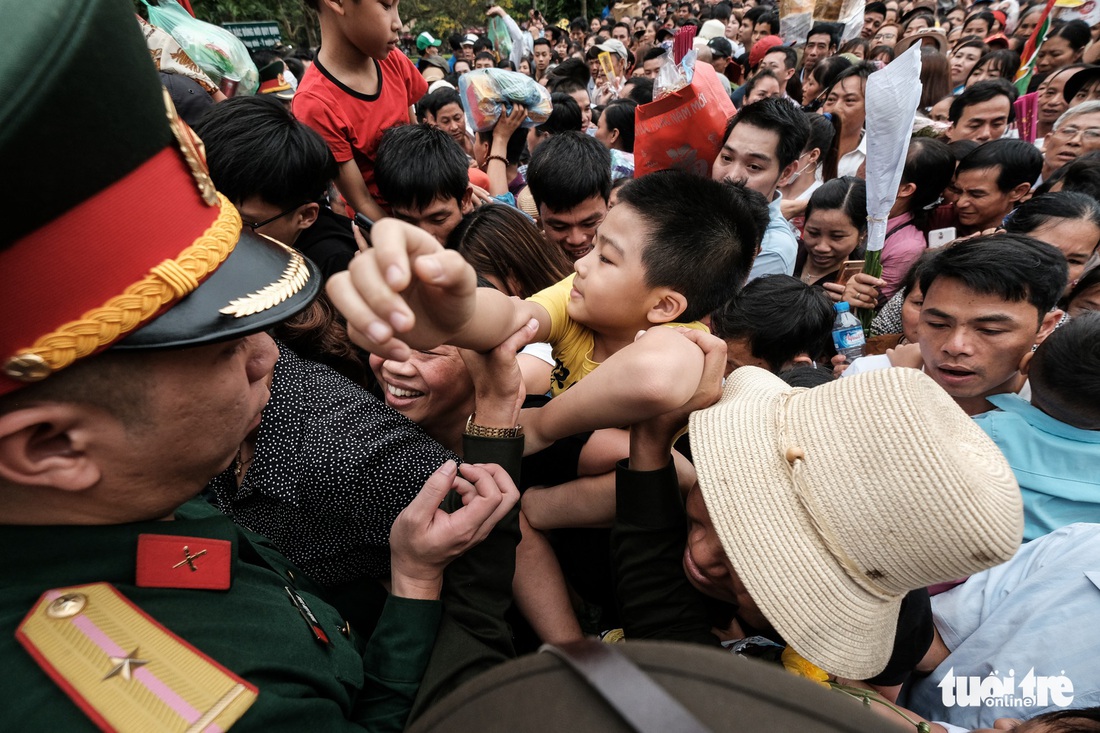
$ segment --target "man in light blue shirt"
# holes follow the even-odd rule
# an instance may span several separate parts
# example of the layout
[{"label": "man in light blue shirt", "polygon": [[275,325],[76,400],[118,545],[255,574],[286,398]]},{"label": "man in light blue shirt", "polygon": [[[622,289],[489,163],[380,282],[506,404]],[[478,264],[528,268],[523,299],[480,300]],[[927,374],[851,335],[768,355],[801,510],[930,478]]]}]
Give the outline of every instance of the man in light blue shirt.
[{"label": "man in light blue shirt", "polygon": [[793,275],[797,251],[797,238],[794,231],[780,211],[782,197],[777,189],[788,182],[799,166],[799,157],[809,137],[809,124],[804,113],[789,101],[781,98],[769,98],[744,107],[730,121],[725,132],[725,142],[712,168],[712,179],[732,182],[760,192],[769,202],[769,221],[748,279],[774,274]]},{"label": "man in light blue shirt", "polygon": [[1100,313],[1087,313],[1068,322],[1045,339],[1025,367],[1031,388],[1031,404],[1013,394],[992,395],[986,399],[1000,410],[979,414],[975,419],[1005,455],[1021,488],[1025,511],[1025,540],[1030,540],[1073,522],[1100,522],[1100,346]]},{"label": "man in light blue shirt", "polygon": [[1020,485],[1025,511],[1024,541],[1029,541],[1063,526],[1078,521],[1100,523],[1100,431],[1080,429],[1054,419],[1015,394],[1001,394],[986,398],[1000,410],[992,411],[974,417],[978,424],[994,441],[1005,455]]},{"label": "man in light blue shirt", "polygon": [[1024,545],[1011,561],[970,577],[966,582],[931,599],[937,633],[931,650],[919,669],[931,669],[929,676],[912,680],[898,702],[929,720],[949,723],[964,730],[991,727],[997,718],[1030,718],[1047,711],[1100,705],[1100,636],[1094,620],[1100,617],[1100,525],[1078,523],[1065,527]]}]

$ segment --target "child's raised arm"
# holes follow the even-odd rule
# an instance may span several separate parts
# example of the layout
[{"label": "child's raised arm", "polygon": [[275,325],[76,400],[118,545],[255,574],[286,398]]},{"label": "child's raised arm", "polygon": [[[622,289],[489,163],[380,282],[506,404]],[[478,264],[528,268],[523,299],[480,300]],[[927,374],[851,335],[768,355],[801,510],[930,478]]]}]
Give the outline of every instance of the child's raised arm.
[{"label": "child's raised arm", "polygon": [[685,404],[695,392],[703,371],[704,352],[692,339],[673,328],[660,326],[649,329],[636,341],[612,355],[589,374],[541,408],[524,410],[521,419],[527,440],[524,454],[531,454],[566,436],[603,428],[628,426],[676,409]]},{"label": "child's raised arm", "polygon": [[550,329],[549,315],[541,306],[512,298],[489,288],[477,288],[475,271],[457,251],[444,249],[428,232],[395,219],[383,219],[375,224],[371,232],[373,246],[352,259],[348,271],[334,275],[328,282],[327,291],[334,304],[347,319],[349,335],[356,344],[379,356],[400,360],[408,357],[410,349],[430,349],[444,343],[479,351],[488,351],[506,339],[532,317],[540,322],[533,340],[546,340]]}]

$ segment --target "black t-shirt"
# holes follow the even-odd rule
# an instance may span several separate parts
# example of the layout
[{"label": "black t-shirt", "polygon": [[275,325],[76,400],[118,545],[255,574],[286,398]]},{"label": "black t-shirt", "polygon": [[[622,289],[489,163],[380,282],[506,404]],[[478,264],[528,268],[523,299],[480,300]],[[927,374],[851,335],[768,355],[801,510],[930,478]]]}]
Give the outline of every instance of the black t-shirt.
[{"label": "black t-shirt", "polygon": [[316,221],[308,228],[303,230],[294,244],[295,248],[317,265],[326,281],[331,275],[347,269],[349,263],[358,250],[352,231],[350,219],[334,212],[322,205]]}]

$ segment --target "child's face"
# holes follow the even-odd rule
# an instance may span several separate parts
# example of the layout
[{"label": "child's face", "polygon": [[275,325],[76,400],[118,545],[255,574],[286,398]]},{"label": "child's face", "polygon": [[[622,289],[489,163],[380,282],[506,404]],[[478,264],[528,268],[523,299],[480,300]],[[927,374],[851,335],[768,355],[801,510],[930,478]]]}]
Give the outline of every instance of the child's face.
[{"label": "child's face", "polygon": [[645,285],[645,268],[642,262],[643,243],[650,239],[649,225],[630,205],[620,204],[609,211],[597,230],[592,251],[575,262],[576,276],[567,307],[570,318],[602,334],[632,338],[636,331],[650,326],[647,315],[660,299],[656,289]]},{"label": "child's face", "polygon": [[379,0],[360,0],[360,2],[344,3],[344,18],[343,27],[350,42],[362,53],[378,60],[383,60],[397,47],[402,24],[398,10],[399,0],[394,0],[390,5]]}]

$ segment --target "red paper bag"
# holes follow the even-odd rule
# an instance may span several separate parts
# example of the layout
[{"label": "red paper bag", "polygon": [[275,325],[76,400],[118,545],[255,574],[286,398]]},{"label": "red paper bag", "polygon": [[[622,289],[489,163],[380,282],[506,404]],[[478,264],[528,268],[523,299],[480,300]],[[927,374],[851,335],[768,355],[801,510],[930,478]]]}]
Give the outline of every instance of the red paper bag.
[{"label": "red paper bag", "polygon": [[696,64],[691,84],[656,101],[636,107],[634,159],[636,177],[661,170],[678,169],[709,177],[712,165],[723,145],[726,125],[735,112],[735,107],[721,84],[713,67],[707,62]]}]

